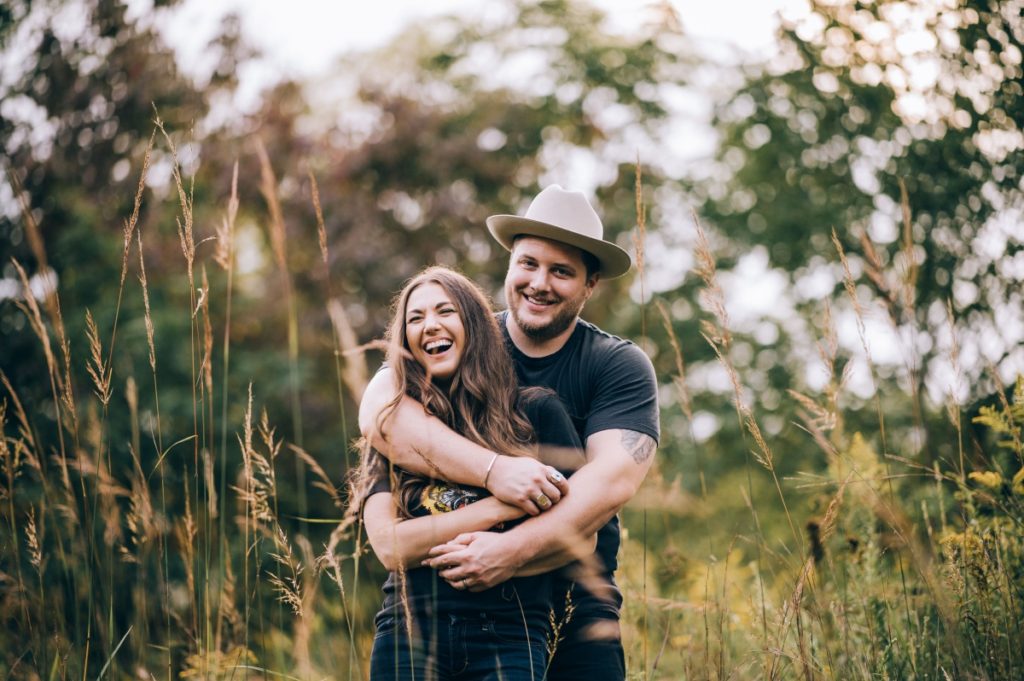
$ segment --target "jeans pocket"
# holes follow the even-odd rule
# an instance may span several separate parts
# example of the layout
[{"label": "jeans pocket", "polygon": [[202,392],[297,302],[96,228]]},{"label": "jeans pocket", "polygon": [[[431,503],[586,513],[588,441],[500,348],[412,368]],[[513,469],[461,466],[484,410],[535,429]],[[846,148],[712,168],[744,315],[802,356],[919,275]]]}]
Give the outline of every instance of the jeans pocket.
[{"label": "jeans pocket", "polygon": [[509,644],[516,644],[525,645],[528,639],[538,639],[543,642],[543,634],[540,632],[530,631],[522,621],[511,621],[497,620],[489,622],[488,629],[489,633],[499,642]]}]

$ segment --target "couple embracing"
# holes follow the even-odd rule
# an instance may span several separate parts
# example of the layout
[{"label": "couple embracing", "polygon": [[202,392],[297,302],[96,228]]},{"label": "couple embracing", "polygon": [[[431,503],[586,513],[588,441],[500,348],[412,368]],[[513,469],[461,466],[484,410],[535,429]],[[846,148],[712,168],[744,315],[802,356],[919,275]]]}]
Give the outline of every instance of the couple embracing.
[{"label": "couple embracing", "polygon": [[619,627],[620,593],[614,580],[619,540],[618,510],[635,494],[653,460],[659,434],[656,378],[649,358],[635,345],[606,333],[578,317],[600,279],[621,276],[632,267],[628,253],[604,239],[601,221],[582,193],[566,191],[556,185],[541,191],[523,217],[498,214],[486,220],[492,236],[511,253],[504,289],[508,309],[495,315],[486,296],[467,277],[442,267],[430,267],[412,279],[398,295],[388,335],[387,366],[373,378],[362,399],[359,426],[367,438],[355,491],[371,547],[391,573],[384,587],[385,601],[378,615],[370,667],[372,681],[522,680],[549,681],[625,679],[625,667]]}]

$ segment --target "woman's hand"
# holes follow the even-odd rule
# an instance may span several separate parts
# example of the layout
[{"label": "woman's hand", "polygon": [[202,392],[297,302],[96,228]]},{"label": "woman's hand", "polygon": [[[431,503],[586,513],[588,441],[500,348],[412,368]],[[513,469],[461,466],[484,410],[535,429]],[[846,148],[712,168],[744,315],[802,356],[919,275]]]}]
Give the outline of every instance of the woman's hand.
[{"label": "woman's hand", "polygon": [[521,509],[529,515],[536,515],[549,509],[561,499],[569,490],[566,478],[554,468],[532,458],[498,455],[487,478],[486,487],[497,498]]}]

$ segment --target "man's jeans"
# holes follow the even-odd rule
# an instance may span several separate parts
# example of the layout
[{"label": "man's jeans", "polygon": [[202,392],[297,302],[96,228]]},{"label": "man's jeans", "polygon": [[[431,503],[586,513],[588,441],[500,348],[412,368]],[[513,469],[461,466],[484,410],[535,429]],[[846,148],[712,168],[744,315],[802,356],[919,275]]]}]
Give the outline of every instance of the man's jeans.
[{"label": "man's jeans", "polygon": [[378,624],[371,656],[371,681],[544,681],[547,658],[546,628],[535,626],[528,629],[521,620],[497,619],[485,612],[448,616],[432,626],[424,626],[410,637],[405,622],[392,618],[386,618]]}]

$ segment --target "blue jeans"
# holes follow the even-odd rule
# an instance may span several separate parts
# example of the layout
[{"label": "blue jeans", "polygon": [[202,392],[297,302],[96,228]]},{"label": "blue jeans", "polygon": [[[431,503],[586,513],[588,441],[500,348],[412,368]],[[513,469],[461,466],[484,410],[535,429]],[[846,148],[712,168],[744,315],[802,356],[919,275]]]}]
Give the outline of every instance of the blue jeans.
[{"label": "blue jeans", "polygon": [[623,681],[625,677],[625,663],[618,619],[579,616],[575,618],[563,629],[548,670],[547,681]]},{"label": "blue jeans", "polygon": [[370,663],[370,681],[544,681],[547,657],[545,628],[536,626],[528,627],[520,620],[497,618],[486,612],[447,614],[447,621],[440,619],[431,628],[420,627],[410,635],[405,622],[390,618],[380,622],[375,636]]}]

